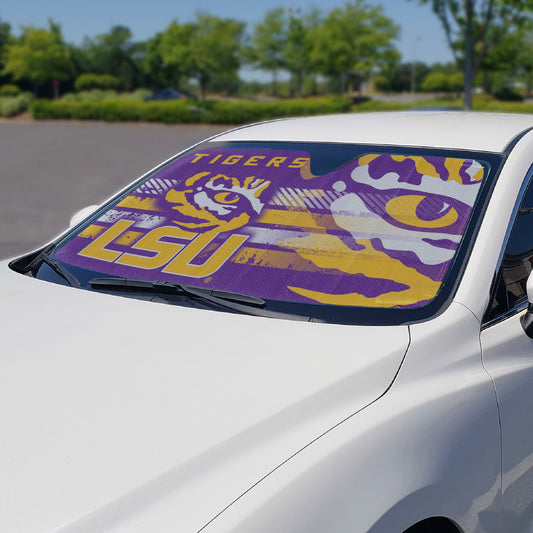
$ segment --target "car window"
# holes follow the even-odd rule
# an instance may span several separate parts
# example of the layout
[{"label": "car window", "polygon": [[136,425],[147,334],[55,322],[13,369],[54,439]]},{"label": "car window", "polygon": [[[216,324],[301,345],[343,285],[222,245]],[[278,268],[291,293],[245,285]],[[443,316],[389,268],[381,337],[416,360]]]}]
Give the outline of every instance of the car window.
[{"label": "car window", "polygon": [[508,240],[494,286],[492,299],[485,317],[485,322],[494,320],[498,317],[524,305],[527,301],[526,285],[528,277],[533,267],[533,179],[527,187],[512,225]]},{"label": "car window", "polygon": [[[59,243],[52,256],[72,269],[84,285],[97,275],[185,284],[194,287],[249,295],[266,300],[270,306],[287,308],[342,323],[346,309],[368,309],[367,320],[374,310],[397,314],[398,310],[414,311],[425,308],[441,294],[445,280],[451,277],[450,288],[458,277],[451,274],[466,233],[473,230],[472,214],[492,168],[486,153],[478,157],[471,154],[409,149],[387,151],[367,146],[296,143],[206,143],[160,167],[113,202],[89,223]],[[394,320],[406,321],[398,315]]]}]

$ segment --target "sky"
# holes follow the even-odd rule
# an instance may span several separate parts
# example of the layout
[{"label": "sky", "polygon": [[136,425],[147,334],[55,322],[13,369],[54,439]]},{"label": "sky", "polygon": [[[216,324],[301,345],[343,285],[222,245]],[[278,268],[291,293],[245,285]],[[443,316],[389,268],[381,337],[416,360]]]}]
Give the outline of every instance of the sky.
[{"label": "sky", "polygon": [[[0,19],[11,24],[12,32],[17,35],[21,26],[47,27],[49,18],[60,24],[66,42],[80,44],[85,36],[92,37],[108,31],[113,25],[123,25],[129,27],[135,40],[145,40],[164,30],[173,19],[183,22],[193,20],[196,13],[203,11],[224,18],[233,18],[247,23],[250,29],[259,21],[269,9],[282,6],[288,9],[298,9],[302,12],[317,6],[325,13],[336,7],[343,7],[345,0],[287,0],[287,5],[279,0],[187,0],[45,0],[2,0],[0,4]],[[369,5],[381,4],[386,15],[402,29],[396,45],[406,63],[414,59],[428,63],[452,61],[452,57],[445,40],[445,36],[439,22],[428,5],[420,5],[419,0],[366,0]]]}]

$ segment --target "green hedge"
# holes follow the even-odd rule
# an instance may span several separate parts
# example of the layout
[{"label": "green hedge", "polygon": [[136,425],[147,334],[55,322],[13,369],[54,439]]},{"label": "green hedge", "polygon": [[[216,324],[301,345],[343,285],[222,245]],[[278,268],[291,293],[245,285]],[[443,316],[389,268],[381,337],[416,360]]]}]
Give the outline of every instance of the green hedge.
[{"label": "green hedge", "polygon": [[92,90],[81,91],[79,92],[67,93],[61,97],[61,101],[68,102],[96,102],[118,98],[117,92],[113,90],[90,89]]},{"label": "green hedge", "polygon": [[152,101],[146,102],[120,99],[89,102],[90,101],[38,100],[31,105],[32,116],[37,119],[71,119],[117,121],[135,121],[177,123],[204,123],[239,124],[283,117],[338,113],[348,112],[351,107],[349,100],[339,97],[329,98],[303,99],[266,102],[244,101],[210,101],[192,102],[187,100],[173,101]]},{"label": "green hedge", "polygon": [[32,94],[28,92],[24,92],[16,96],[12,96],[0,97],[0,116],[5,117],[10,117],[15,116],[27,110],[28,109],[33,98]]},{"label": "green hedge", "polygon": [[102,75],[89,73],[85,73],[77,77],[74,84],[76,91],[85,91],[93,89],[116,89],[119,87],[120,83],[119,79],[115,76],[106,74]]},{"label": "green hedge", "polygon": [[368,100],[370,101],[363,102],[354,106],[353,109],[354,112],[365,112],[388,111],[398,111],[407,110],[414,105],[400,102],[391,102]]},{"label": "green hedge", "polygon": [[477,111],[488,111],[497,112],[514,113],[533,114],[533,104],[525,102],[514,102],[488,101],[486,102],[474,102],[474,109]]},{"label": "green hedge", "polygon": [[[461,98],[425,100],[410,103],[388,102],[370,100],[353,105],[348,99],[337,97],[329,97],[272,101],[268,102],[248,101],[194,101],[188,100],[143,102],[140,98],[146,91],[140,89],[139,94],[131,93],[97,101],[90,101],[105,92],[107,97],[107,91],[93,91],[86,100],[80,100],[67,98],[59,100],[35,100],[30,108],[35,119],[70,119],[116,121],[134,121],[176,123],[196,123],[241,124],[276,118],[337,113],[407,110],[411,108],[435,107],[463,107]],[[474,99],[474,111],[485,111],[533,114],[533,103],[497,101],[486,95],[476,95]],[[11,116],[21,112],[28,106],[31,96],[27,94],[14,98],[0,98],[0,115]]]},{"label": "green hedge", "polygon": [[108,89],[109,90],[95,89],[71,93],[67,93],[61,97],[61,101],[72,102],[95,102],[113,100],[135,100],[142,101],[145,97],[150,95],[153,92],[144,88],[139,88],[132,92],[118,93],[114,90]]}]

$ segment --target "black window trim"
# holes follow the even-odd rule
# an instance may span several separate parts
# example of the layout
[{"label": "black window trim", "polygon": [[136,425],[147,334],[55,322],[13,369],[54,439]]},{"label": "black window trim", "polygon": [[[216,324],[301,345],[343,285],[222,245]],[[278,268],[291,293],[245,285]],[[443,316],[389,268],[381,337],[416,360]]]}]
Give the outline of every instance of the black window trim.
[{"label": "black window trim", "polygon": [[521,312],[527,308],[528,304],[527,299],[518,303],[511,308],[488,320],[485,317],[488,307],[493,300],[497,287],[499,274],[515,221],[521,204],[525,194],[530,184],[533,184],[533,165],[531,165],[527,173],[521,186],[514,205],[499,255],[496,268],[492,280],[486,309],[485,309],[481,325],[482,330],[501,322]]}]

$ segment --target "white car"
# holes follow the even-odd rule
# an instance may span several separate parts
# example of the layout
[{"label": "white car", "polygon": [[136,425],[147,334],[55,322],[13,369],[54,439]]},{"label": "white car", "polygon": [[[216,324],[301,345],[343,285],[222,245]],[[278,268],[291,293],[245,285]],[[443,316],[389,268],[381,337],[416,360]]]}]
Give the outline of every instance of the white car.
[{"label": "white car", "polygon": [[2,315],[0,370],[0,532],[345,533],[527,533],[533,531],[533,313],[526,308],[533,299],[533,279],[528,283],[533,261],[533,116],[429,112],[334,116],[275,121],[228,131],[173,157],[103,204],[79,215],[70,229],[36,252],[0,264]]}]

